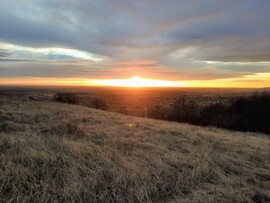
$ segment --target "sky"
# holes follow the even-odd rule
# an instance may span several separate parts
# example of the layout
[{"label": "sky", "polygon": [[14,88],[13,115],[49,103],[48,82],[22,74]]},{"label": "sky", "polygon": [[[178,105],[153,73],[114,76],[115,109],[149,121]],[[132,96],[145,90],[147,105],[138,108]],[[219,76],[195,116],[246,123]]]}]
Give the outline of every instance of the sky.
[{"label": "sky", "polygon": [[176,83],[182,86],[237,87],[270,87],[270,0],[264,0],[112,0],[12,0],[1,0],[0,7],[0,84],[38,84],[42,85],[51,84],[91,85],[98,84],[104,81],[126,80],[135,76],[159,81]]}]

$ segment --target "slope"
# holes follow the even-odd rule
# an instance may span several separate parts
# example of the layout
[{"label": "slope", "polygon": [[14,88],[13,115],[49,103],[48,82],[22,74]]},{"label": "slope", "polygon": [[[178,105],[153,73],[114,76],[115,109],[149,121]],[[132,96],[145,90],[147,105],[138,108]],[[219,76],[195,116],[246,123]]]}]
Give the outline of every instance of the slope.
[{"label": "slope", "polygon": [[25,101],[11,97],[1,97],[0,103],[0,202],[132,202],[270,202],[270,140],[267,136],[251,133],[243,133],[227,131],[213,128],[203,128],[190,125],[128,116],[77,106],[60,104],[51,102]]}]

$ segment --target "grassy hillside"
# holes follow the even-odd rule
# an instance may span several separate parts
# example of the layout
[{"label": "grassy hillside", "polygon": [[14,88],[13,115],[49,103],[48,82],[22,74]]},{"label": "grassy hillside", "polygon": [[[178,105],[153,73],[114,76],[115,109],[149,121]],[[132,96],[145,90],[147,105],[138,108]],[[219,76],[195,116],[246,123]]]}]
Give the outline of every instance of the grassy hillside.
[{"label": "grassy hillside", "polygon": [[0,202],[136,202],[270,202],[270,139],[257,134],[232,132],[211,128],[204,128],[170,122],[139,118],[101,111],[79,106],[66,105],[52,102],[24,101],[4,97],[0,99]]}]

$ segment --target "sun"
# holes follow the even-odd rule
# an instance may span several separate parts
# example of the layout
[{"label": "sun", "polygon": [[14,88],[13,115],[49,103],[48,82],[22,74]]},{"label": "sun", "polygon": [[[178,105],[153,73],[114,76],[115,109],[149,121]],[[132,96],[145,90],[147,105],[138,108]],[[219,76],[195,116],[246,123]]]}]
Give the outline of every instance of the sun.
[{"label": "sun", "polygon": [[141,78],[137,76],[133,76],[130,80],[137,81],[143,80]]},{"label": "sun", "polygon": [[138,76],[134,76],[129,79],[117,79],[97,80],[89,80],[89,84],[91,85],[102,86],[107,86],[126,87],[132,87],[136,88],[143,87],[180,87],[184,86],[184,83],[180,81],[172,81],[162,80],[150,79],[142,78]]},{"label": "sun", "polygon": [[141,78],[137,76],[134,76],[127,82],[131,83],[127,86],[134,87],[140,87],[145,86],[146,80]]}]

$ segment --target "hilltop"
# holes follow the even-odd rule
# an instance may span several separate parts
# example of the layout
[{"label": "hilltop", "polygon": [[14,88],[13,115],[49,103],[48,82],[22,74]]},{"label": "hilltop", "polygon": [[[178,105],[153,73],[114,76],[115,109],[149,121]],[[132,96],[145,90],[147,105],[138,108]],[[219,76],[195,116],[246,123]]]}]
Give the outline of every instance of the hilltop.
[{"label": "hilltop", "polygon": [[212,128],[204,128],[185,124],[128,116],[115,113],[102,111],[80,106],[56,103],[47,101],[31,101],[1,96],[0,104],[0,202],[145,202],[270,202],[270,138],[261,134],[236,132]]}]

